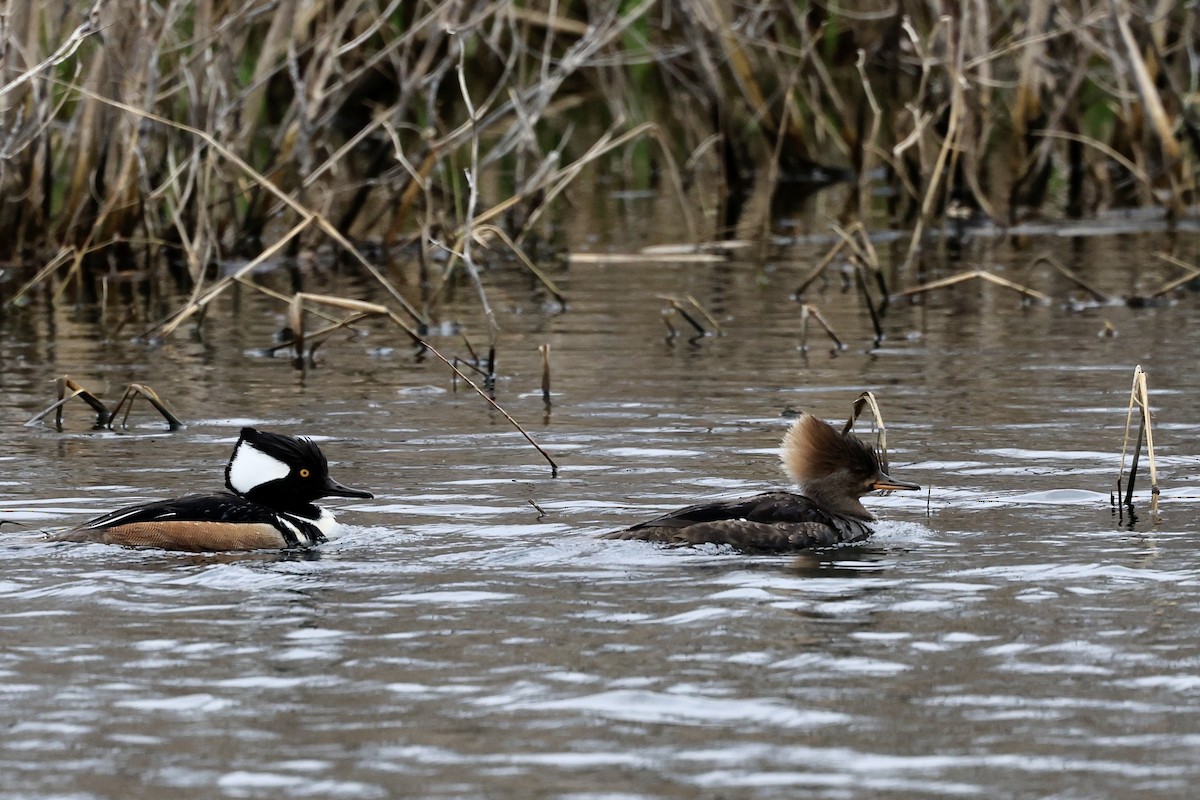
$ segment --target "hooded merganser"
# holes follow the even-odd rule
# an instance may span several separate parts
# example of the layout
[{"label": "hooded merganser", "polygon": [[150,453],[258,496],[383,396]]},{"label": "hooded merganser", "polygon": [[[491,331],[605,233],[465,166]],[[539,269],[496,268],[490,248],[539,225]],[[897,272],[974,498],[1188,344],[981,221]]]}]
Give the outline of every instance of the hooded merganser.
[{"label": "hooded merganser", "polygon": [[657,541],[679,545],[709,543],[726,544],[750,552],[783,552],[858,541],[870,536],[873,517],[858,498],[872,490],[919,489],[919,485],[893,479],[881,469],[877,453],[849,431],[844,433],[808,413],[800,416],[783,437],[781,457],[785,469],[802,493],[768,492],[744,499],[694,505],[621,531],[608,534],[603,538]]},{"label": "hooded merganser", "polygon": [[338,526],[330,512],[314,504],[315,499],[330,496],[372,499],[372,493],[343,486],[329,477],[326,457],[310,439],[259,431],[244,427],[225,470],[226,485],[230,492],[204,496],[189,496],[130,507],[101,516],[71,530],[51,537],[57,541],[77,541],[200,552],[311,547],[326,541]]}]

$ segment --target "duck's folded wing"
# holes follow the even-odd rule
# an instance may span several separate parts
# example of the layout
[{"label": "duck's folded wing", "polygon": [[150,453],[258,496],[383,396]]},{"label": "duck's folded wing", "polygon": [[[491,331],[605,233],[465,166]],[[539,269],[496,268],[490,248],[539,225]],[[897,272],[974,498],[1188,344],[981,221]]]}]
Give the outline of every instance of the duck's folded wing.
[{"label": "duck's folded wing", "polygon": [[262,521],[262,507],[235,495],[223,494],[189,496],[149,503],[115,511],[93,519],[78,526],[75,530],[98,530],[121,525],[147,522],[182,521],[217,523],[242,523]]},{"label": "duck's folded wing", "polygon": [[112,512],[89,521],[73,529],[48,537],[55,541],[96,542],[137,547],[153,547],[176,550],[205,551],[272,549],[295,546],[304,538],[320,542],[319,531],[311,537],[303,521],[297,520],[292,524],[271,515],[265,515],[261,506],[231,494],[192,496],[156,502]]},{"label": "duck's folded wing", "polygon": [[607,534],[605,538],[657,541],[680,545],[710,543],[727,544],[746,551],[787,551],[832,545],[864,538],[871,532],[865,525],[846,526],[837,524],[825,513],[801,496],[786,492],[770,492],[743,499],[694,505],[621,531]]}]

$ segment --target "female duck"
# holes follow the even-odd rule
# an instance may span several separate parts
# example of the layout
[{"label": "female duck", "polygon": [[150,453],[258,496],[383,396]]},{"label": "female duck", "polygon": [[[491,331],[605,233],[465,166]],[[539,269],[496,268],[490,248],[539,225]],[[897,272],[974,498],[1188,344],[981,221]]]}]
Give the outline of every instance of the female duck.
[{"label": "female duck", "polygon": [[604,537],[615,539],[635,539],[680,544],[724,543],[750,552],[783,552],[860,541],[870,535],[873,516],[858,499],[872,490],[919,490],[919,485],[893,479],[881,470],[877,454],[854,434],[843,433],[808,413],[801,415],[783,437],[781,457],[785,469],[801,493],[781,491],[760,494],[745,499],[694,505]]}]

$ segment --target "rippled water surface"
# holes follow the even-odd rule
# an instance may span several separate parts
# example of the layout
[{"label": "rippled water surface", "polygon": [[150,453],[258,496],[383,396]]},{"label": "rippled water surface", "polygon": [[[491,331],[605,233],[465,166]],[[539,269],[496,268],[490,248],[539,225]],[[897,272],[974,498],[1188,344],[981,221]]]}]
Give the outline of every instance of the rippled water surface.
[{"label": "rippled water surface", "polygon": [[[86,310],[29,308],[0,319],[5,421],[0,427],[0,494],[5,524],[0,566],[0,798],[513,798],[1192,797],[1200,775],[1200,504],[1191,488],[1200,469],[1197,295],[1188,292],[1159,307],[1062,308],[1072,287],[1047,273],[1023,274],[1031,254],[995,241],[940,269],[990,268],[1054,295],[1055,304],[1023,307],[1002,288],[972,283],[889,309],[878,348],[862,302],[833,282],[808,294],[850,347],[836,355],[812,333],[807,354],[798,350],[799,306],[788,297],[825,245],[775,261],[655,265],[572,264],[554,274],[571,306],[558,314],[514,267],[484,275],[502,327],[497,397],[562,464],[559,478],[504,420],[380,325],[328,342],[303,382],[286,360],[261,357],[283,308],[245,294],[219,302],[198,338],[185,333],[155,348],[134,344]],[[698,499],[743,495],[782,485],[774,448],[795,409],[843,420],[861,389],[878,395],[888,426],[893,473],[929,490],[866,499],[883,519],[867,545],[782,558],[598,540],[596,535]],[[42,542],[37,535],[123,504],[216,488],[241,424],[320,437],[337,480],[376,491],[376,500],[340,503],[347,534],[312,553],[199,556]],[[53,400],[52,378],[67,372],[110,399],[130,380],[152,384],[190,424],[171,434],[141,405],[126,432],[93,433],[86,408],[69,406],[64,431],[20,424]],[[1143,481],[1133,524],[1110,509],[1134,364],[1147,368],[1155,407],[1161,520],[1151,520]],[[1141,292],[1175,275],[1145,254],[1170,244],[1161,235],[1042,243],[1112,295]],[[663,293],[692,294],[722,319],[724,336],[667,340],[660,313]],[[539,392],[541,343],[552,345],[554,405],[546,409]],[[367,284],[316,277],[313,289],[378,300]],[[447,313],[486,339],[469,291]],[[445,335],[436,345],[463,355],[461,339]],[[1099,337],[1107,319],[1120,335]]]}]

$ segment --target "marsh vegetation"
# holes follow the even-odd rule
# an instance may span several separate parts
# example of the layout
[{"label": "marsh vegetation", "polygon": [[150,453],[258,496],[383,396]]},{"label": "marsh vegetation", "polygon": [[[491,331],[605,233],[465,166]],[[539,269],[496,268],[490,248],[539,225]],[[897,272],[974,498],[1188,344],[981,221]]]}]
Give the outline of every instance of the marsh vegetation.
[{"label": "marsh vegetation", "polygon": [[[0,23],[0,258],[22,274],[4,285],[5,301],[18,301],[33,288],[140,282],[191,292],[190,314],[219,288],[267,263],[299,271],[316,258],[372,274],[382,300],[419,326],[435,320],[447,286],[479,285],[479,263],[543,264],[563,248],[557,225],[603,176],[606,186],[658,190],[675,197],[696,243],[769,233],[781,207],[833,181],[850,185],[836,214],[841,222],[911,231],[905,262],[920,255],[928,228],[986,217],[1005,226],[1034,215],[1077,217],[1110,207],[1147,206],[1177,218],[1193,200],[1200,140],[1197,134],[1198,15],[1191,5],[1155,2],[939,2],[895,0],[832,4],[682,0],[525,2],[217,0],[101,0],[88,9],[38,2],[10,4]],[[751,195],[774,199],[775,210],[747,209]]]}]

